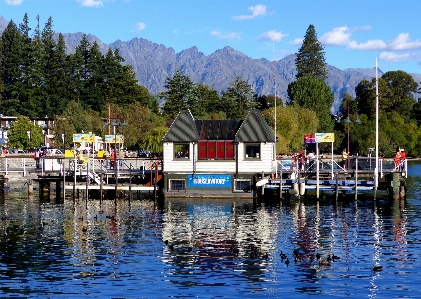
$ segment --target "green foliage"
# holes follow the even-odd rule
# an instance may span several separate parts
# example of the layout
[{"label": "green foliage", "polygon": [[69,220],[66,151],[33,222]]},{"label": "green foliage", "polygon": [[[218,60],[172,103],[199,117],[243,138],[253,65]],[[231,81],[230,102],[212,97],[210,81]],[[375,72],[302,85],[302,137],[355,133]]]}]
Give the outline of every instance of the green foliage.
[{"label": "green foliage", "polygon": [[18,116],[16,121],[12,125],[8,131],[8,148],[14,148],[28,150],[28,149],[38,147],[44,144],[44,136],[41,127],[33,124],[30,119],[26,116]]},{"label": "green foliage", "polygon": [[235,80],[230,83],[230,87],[222,94],[222,104],[223,110],[226,114],[229,119],[240,119],[244,118],[249,110],[253,108],[257,108],[259,106],[259,102],[257,100],[257,96],[254,91],[248,83],[241,78],[242,77],[237,76]]},{"label": "green foliage", "polygon": [[417,91],[418,85],[414,80],[412,76],[405,72],[401,71],[390,71],[383,74],[382,78],[386,83],[390,91],[389,97],[389,108],[385,111],[390,112],[394,111],[400,114],[403,118],[409,119],[415,103],[416,103],[414,99],[413,94]]},{"label": "green foliage", "polygon": [[314,26],[310,24],[307,30],[301,47],[296,55],[296,59],[295,62],[297,70],[296,79],[306,76],[311,76],[322,81],[326,80],[328,76],[328,72],[326,68],[326,64],[324,54],[324,49],[321,43],[317,39],[317,35]]},{"label": "green foliage", "polygon": [[127,148],[138,149],[144,148],[143,146],[144,140],[148,134],[156,128],[164,126],[165,122],[164,118],[154,113],[148,107],[142,106],[140,103],[136,102],[131,104],[124,109],[122,109],[121,114],[127,122],[127,126],[119,127],[119,133],[124,134],[125,138],[125,145]]},{"label": "green foliage", "polygon": [[311,76],[304,76],[306,77],[301,77],[288,85],[288,92],[289,100],[288,105],[299,107],[307,108],[316,113],[319,121],[318,132],[332,132],[333,128],[333,122],[331,117],[330,108],[334,100],[334,96],[330,88],[326,83]]},{"label": "green foliage", "polygon": [[61,134],[65,134],[66,147],[72,146],[73,134],[76,134],[84,132],[87,133],[91,132],[96,135],[100,136],[102,132],[102,122],[100,118],[98,113],[89,108],[85,108],[80,102],[72,101],[67,104],[64,113],[56,117],[54,127],[51,129],[55,132],[55,136],[53,141],[56,146],[63,144]]},{"label": "green foliage", "polygon": [[164,136],[168,130],[168,128],[164,127],[154,127],[152,131],[148,132],[144,137],[142,143],[142,148],[149,151],[154,152],[161,152],[163,151],[162,140]]},{"label": "green foliage", "polygon": [[197,97],[197,93],[195,91],[195,85],[188,76],[182,75],[180,69],[178,69],[173,77],[167,77],[165,87],[168,91],[162,92],[159,96],[166,101],[163,108],[164,114],[167,118],[174,119],[179,112],[179,111],[189,109],[194,116],[200,117],[204,112],[203,107],[200,103]]},{"label": "green foliage", "polygon": [[[257,97],[257,101],[259,104],[260,111],[261,110],[265,110],[275,106],[275,96],[273,95],[261,95]],[[276,99],[276,106],[283,106],[283,102],[281,98],[277,96]]]},{"label": "green foliage", "polygon": [[4,88],[2,94],[2,101],[0,107],[0,113],[7,115],[18,115],[21,108],[19,95],[23,93],[23,89],[22,74],[24,62],[23,59],[25,56],[24,45],[22,36],[14,22],[10,21],[1,36],[2,41],[1,45],[2,59],[0,63],[0,69],[2,69],[2,79],[4,84]]},{"label": "green foliage", "polygon": [[[316,114],[309,109],[300,107],[291,106],[277,107],[276,115],[277,129],[276,134],[278,138],[276,153],[289,154],[302,149],[304,138],[304,134],[309,134],[316,133],[318,125],[318,120]],[[262,112],[262,113],[270,127],[274,128],[274,108],[270,108]]]},{"label": "green foliage", "polygon": [[85,34],[76,48],[75,53],[67,55],[63,36],[59,35],[58,41],[53,40],[54,35],[52,18],[50,17],[41,31],[39,15],[37,19],[37,25],[32,36],[30,35],[29,18],[25,13],[24,21],[18,27],[11,21],[0,37],[0,94],[0,113],[7,115],[17,115],[21,114],[33,117],[58,115],[62,114],[67,104],[71,101],[81,101],[85,107],[100,112],[106,104],[115,104],[123,107],[138,101],[152,109],[155,113],[159,113],[156,100],[152,98],[146,88],[140,86],[135,78],[135,74],[131,66],[123,65],[124,60],[119,54],[118,50],[114,51],[109,50],[105,56],[101,53],[97,42],[91,46]]},{"label": "green foliage", "polygon": [[203,105],[203,111],[202,115],[195,115],[195,117],[200,117],[210,113],[217,113],[222,110],[220,99],[217,91],[202,83],[200,83],[195,86],[195,90],[194,90],[196,97],[199,102],[202,107]]}]

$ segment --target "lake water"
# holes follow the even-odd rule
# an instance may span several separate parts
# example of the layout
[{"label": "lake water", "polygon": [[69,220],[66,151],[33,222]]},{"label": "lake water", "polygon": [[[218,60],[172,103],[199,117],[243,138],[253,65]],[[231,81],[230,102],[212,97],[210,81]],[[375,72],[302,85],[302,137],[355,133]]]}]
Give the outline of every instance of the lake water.
[{"label": "lake water", "polygon": [[[114,201],[81,200],[74,202],[68,197],[63,204],[41,203],[37,197],[29,199],[27,193],[11,192],[0,204],[0,298],[25,298],[29,297],[50,298],[171,298],[311,298],[342,297],[365,298],[420,298],[421,235],[419,231],[421,207],[421,164],[410,163],[407,200],[389,203],[385,200],[375,201],[366,198],[355,201],[329,201],[315,202],[291,201],[287,204],[267,205],[253,205],[252,200],[202,200],[170,199],[159,205],[150,200]],[[311,259],[317,252],[326,260],[328,255],[336,255],[341,258],[323,266]],[[294,262],[294,249],[299,251],[300,261]],[[280,257],[281,252],[288,256],[289,265]],[[382,271],[373,271],[374,265],[383,266]]]}]

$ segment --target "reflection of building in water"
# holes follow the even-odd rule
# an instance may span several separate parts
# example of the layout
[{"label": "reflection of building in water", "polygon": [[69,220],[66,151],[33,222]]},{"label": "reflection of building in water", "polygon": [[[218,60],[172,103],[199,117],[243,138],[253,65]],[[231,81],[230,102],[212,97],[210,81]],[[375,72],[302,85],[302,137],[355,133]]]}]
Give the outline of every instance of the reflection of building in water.
[{"label": "reflection of building in water", "polygon": [[[162,240],[174,246],[172,255],[163,255],[163,262],[177,263],[189,261],[204,267],[214,268],[219,267],[225,267],[234,259],[247,257],[251,252],[250,248],[258,248],[259,254],[272,253],[275,247],[276,239],[276,220],[264,209],[259,209],[253,212],[252,204],[247,201],[237,200],[233,202],[225,200],[208,202],[204,205],[195,199],[187,200],[168,200],[163,216],[162,231]],[[189,247],[192,247],[192,252],[185,254]],[[239,249],[238,255],[233,251],[234,247]],[[164,247],[164,252],[170,252],[169,247]]]}]

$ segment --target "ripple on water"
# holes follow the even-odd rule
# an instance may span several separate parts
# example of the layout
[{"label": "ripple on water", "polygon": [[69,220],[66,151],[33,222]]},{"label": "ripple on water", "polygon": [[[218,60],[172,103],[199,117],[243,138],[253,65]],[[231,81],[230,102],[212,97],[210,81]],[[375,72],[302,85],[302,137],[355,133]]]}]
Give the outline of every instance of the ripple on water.
[{"label": "ripple on water", "polygon": [[[255,206],[248,200],[212,200],[170,199],[163,204],[146,200],[120,201],[105,201],[101,204],[96,200],[76,202],[67,201],[63,204],[42,203],[36,198],[29,200],[26,194],[12,194],[0,203],[0,292],[3,297],[61,297],[84,298],[88,297],[194,297],[231,298],[240,296],[261,298],[284,297],[371,297],[382,298],[401,297],[416,298],[421,296],[418,286],[421,275],[419,271],[420,242],[421,238],[419,214],[421,210],[418,191],[421,187],[421,172],[415,179],[408,179],[409,194],[406,201],[392,203],[367,201],[323,203],[292,201],[288,204]],[[341,257],[329,266],[321,266],[312,258],[318,252],[323,258],[333,254]],[[377,272],[372,271],[374,265],[383,265],[383,271]],[[300,261],[294,262],[294,252],[298,249]],[[288,256],[289,265],[280,257],[281,252]]]}]

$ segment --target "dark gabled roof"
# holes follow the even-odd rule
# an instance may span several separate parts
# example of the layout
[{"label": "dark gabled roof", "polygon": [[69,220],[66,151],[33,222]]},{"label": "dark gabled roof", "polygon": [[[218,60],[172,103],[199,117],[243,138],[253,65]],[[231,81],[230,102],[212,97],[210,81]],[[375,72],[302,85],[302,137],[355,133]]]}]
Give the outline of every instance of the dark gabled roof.
[{"label": "dark gabled roof", "polygon": [[195,124],[195,121],[193,116],[189,110],[182,110],[177,116],[176,118],[165,135],[162,140],[164,142],[190,142],[197,141],[199,137]]},{"label": "dark gabled roof", "polygon": [[242,123],[236,134],[235,141],[238,142],[275,142],[275,138],[273,133],[260,111],[257,109],[251,109]]},{"label": "dark gabled roof", "polygon": [[274,136],[269,126],[259,110],[257,109],[251,109],[244,120],[195,120],[190,110],[183,110],[179,113],[161,142],[196,142],[200,140],[233,140],[237,142],[274,142]]},{"label": "dark gabled roof", "polygon": [[237,131],[242,121],[236,120],[196,120],[195,122],[197,130],[199,133],[199,140],[234,140]]}]

